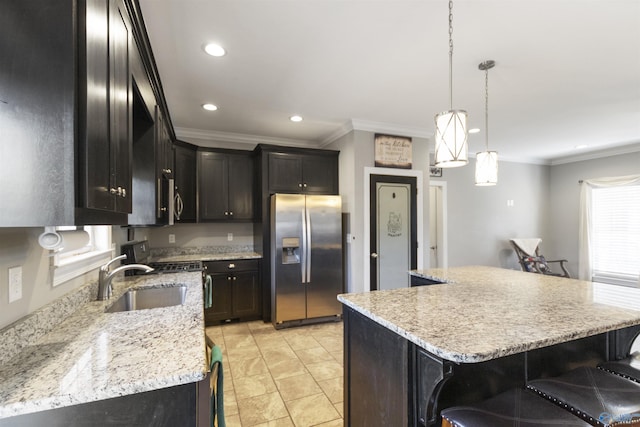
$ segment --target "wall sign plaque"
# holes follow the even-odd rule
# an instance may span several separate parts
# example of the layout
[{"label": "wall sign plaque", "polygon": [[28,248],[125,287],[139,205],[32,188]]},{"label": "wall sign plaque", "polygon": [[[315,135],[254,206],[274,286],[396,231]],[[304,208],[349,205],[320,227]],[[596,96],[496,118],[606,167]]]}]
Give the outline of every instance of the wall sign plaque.
[{"label": "wall sign plaque", "polygon": [[412,169],[412,139],[409,137],[396,136],[381,134],[375,134],[374,140],[375,144],[375,167],[386,167],[408,169]]}]

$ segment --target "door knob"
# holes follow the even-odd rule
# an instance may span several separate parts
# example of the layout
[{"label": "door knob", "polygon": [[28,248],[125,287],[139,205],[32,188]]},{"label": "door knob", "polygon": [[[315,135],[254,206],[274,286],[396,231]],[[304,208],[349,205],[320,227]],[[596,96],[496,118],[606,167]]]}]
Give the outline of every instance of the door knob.
[{"label": "door knob", "polygon": [[374,259],[378,258],[378,254],[374,252],[375,253],[371,253],[370,257]]}]

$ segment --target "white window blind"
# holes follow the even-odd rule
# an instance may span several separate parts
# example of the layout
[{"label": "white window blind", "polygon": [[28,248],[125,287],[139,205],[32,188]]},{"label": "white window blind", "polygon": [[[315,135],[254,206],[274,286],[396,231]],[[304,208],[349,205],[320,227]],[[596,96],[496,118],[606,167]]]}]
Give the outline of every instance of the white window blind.
[{"label": "white window blind", "polygon": [[638,286],[640,271],[640,185],[622,186],[592,189],[592,233],[593,263],[593,281],[631,286]]}]

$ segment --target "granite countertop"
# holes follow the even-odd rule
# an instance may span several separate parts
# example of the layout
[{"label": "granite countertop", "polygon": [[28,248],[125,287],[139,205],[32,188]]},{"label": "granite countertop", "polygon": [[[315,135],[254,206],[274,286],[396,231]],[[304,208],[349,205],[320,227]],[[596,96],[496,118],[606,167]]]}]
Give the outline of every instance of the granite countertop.
[{"label": "granite countertop", "polygon": [[252,259],[261,259],[263,256],[255,252],[231,252],[229,253],[209,253],[187,254],[168,254],[154,257],[154,261],[159,262],[169,262],[200,261],[222,261],[229,260]]},{"label": "granite countertop", "polygon": [[616,286],[483,266],[456,267],[456,268],[413,271],[411,274],[447,283],[418,287],[340,295],[338,299],[344,304],[428,351],[444,359],[461,363],[475,363],[634,325],[640,324],[640,289]]},{"label": "granite countertop", "polygon": [[[51,331],[18,353],[0,366],[0,418],[7,417],[89,402],[200,381],[206,377],[208,371],[205,349],[202,283],[201,272],[157,275],[149,275],[115,278],[114,283],[114,294],[110,300],[87,302]],[[131,287],[161,287],[185,284],[188,288],[184,305],[147,310],[113,313],[103,312]]]}]

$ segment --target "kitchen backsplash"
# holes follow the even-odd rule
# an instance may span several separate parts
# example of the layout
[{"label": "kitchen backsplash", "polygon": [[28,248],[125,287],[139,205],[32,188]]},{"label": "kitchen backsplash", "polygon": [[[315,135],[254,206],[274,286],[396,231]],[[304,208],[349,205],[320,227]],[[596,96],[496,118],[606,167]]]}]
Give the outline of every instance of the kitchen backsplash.
[{"label": "kitchen backsplash", "polygon": [[151,248],[150,252],[151,258],[159,258],[171,256],[193,255],[208,254],[220,254],[243,253],[250,253],[255,251],[253,245],[226,245],[224,246],[214,246],[192,247],[171,247]]}]

